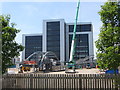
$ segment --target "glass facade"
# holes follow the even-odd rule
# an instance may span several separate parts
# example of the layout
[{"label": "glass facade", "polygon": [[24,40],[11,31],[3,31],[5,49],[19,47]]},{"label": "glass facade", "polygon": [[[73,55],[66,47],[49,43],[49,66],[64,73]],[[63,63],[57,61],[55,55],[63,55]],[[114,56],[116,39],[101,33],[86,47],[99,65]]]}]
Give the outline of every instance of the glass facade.
[{"label": "glass facade", "polygon": [[[84,32],[91,31],[91,29],[92,25],[90,24],[83,24],[81,25],[77,25],[76,30],[76,32]],[[73,32],[74,28],[74,25],[69,25],[69,32]]]},{"label": "glass facade", "polygon": [[37,51],[42,51],[42,36],[26,36],[25,39],[25,59],[33,53]]},{"label": "glass facade", "polygon": [[47,27],[46,25],[47,29],[47,35],[46,33],[47,37],[46,35],[47,41],[47,51],[51,51],[55,53],[60,60],[60,21],[55,21],[53,22],[47,22]]},{"label": "glass facade", "polygon": [[[89,57],[89,45],[88,34],[76,34],[75,45],[76,46],[75,49],[75,54],[74,59],[76,60],[87,57],[88,55]],[[71,35],[73,34],[69,35],[69,56],[70,54],[71,47],[72,37],[74,35]]]}]

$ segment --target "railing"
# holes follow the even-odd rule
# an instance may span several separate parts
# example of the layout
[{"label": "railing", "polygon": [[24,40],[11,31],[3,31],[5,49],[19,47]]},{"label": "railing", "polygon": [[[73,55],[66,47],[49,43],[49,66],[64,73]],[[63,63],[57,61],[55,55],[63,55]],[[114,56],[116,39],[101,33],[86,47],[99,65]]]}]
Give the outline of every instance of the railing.
[{"label": "railing", "polygon": [[[120,87],[120,74],[115,75],[105,74],[13,74],[15,75],[12,74],[8,75],[4,75],[2,78],[2,90],[14,90],[12,89],[18,90],[16,89],[25,90],[29,89],[32,90],[39,90],[43,89],[47,90],[52,89],[57,90],[55,89],[59,90],[57,89],[61,90],[63,89],[82,90],[80,89],[85,90],[83,89],[88,90],[99,90],[97,89],[102,90],[102,89],[113,90],[118,90],[120,89],[119,85]],[[117,83],[115,86],[116,81]]]}]

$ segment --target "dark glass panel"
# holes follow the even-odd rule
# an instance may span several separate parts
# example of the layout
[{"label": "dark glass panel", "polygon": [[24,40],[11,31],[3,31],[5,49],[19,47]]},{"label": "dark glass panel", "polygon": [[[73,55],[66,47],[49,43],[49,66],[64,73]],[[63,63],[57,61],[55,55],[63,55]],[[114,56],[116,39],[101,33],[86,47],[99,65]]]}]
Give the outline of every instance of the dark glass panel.
[{"label": "dark glass panel", "polygon": [[[89,47],[88,38],[88,34],[78,34],[76,35],[75,44],[76,45],[75,52],[75,56],[73,57],[77,58],[75,57],[79,58],[77,57],[81,58],[82,57],[82,58],[88,56],[89,54]],[[69,35],[69,51],[70,51],[71,48],[72,36],[73,35]],[[82,56],[80,56],[81,54]],[[69,53],[70,53],[71,52],[69,52]],[[77,55],[77,56],[76,57],[76,55]]]},{"label": "dark glass panel", "polygon": [[54,21],[56,22],[47,22],[47,51],[51,51],[55,53],[60,60],[60,22],[58,21]]},{"label": "dark glass panel", "polygon": [[[90,24],[83,24],[81,25],[77,25],[76,28],[76,32],[82,32],[91,31],[91,29],[92,25]],[[74,25],[69,25],[69,32],[73,32],[74,28]]]},{"label": "dark glass panel", "polygon": [[32,54],[33,53],[37,51],[42,51],[42,36],[26,36],[25,39],[25,58],[26,58]]}]

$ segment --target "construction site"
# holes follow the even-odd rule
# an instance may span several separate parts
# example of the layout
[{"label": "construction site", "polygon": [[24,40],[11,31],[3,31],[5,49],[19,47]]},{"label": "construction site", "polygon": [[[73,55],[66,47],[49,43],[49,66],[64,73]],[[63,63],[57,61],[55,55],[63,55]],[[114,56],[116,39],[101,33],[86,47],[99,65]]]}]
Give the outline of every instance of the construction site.
[{"label": "construction site", "polygon": [[[89,58],[86,58],[82,60],[81,59],[76,61],[74,66],[73,62],[60,62],[56,55],[52,52],[48,52],[44,53],[45,52],[38,52],[40,51],[36,52],[31,55],[24,61],[20,63],[19,62],[19,67],[17,68],[8,68],[8,72],[11,73],[13,73],[10,71],[16,71],[16,75],[18,73],[51,73],[51,72],[55,73],[59,72],[60,73],[66,72],[66,73],[70,71],[71,73],[71,70],[76,69],[77,74],[80,68],[80,71],[87,69],[91,70],[93,67],[95,70],[96,66],[95,65],[97,64],[88,61]],[[96,69],[97,71],[98,73],[98,69]]]},{"label": "construction site", "polygon": [[[45,42],[46,39],[44,38],[43,37],[44,42],[43,47],[45,46],[46,46],[45,48],[43,48],[43,51],[37,51],[33,53],[28,56],[24,57],[23,55],[24,59],[23,61],[18,63],[17,68],[8,68],[8,73],[14,73],[12,72],[19,73],[42,73],[59,72],[64,71],[66,73],[75,73],[79,72],[77,71],[78,69],[82,70],[87,69],[96,68],[97,64],[95,60],[94,61],[93,48],[93,36],[91,36],[90,40],[92,40],[91,42],[89,41],[85,42],[85,40],[89,40],[88,35],[90,36],[88,33],[87,38],[88,39],[83,38],[83,40],[81,39],[79,39],[83,41],[77,41],[78,40],[79,40],[78,34],[76,34],[77,30],[78,22],[78,18],[80,5],[80,1],[79,0],[76,12],[76,16],[72,31],[73,31],[71,36],[69,35],[71,38],[69,44],[70,42],[69,48],[70,46],[69,53],[67,52],[69,59],[65,60],[63,60],[63,56],[65,57],[66,53],[66,52],[62,51],[64,52],[61,53],[62,50],[59,50],[61,55],[59,55],[57,51],[57,53],[54,52],[58,49],[55,50],[54,48],[56,47],[58,48],[57,46],[53,47],[53,50],[52,49],[48,50],[46,50],[46,47],[48,47]],[[78,45],[81,43],[84,43],[86,44],[83,46]],[[86,51],[81,54],[85,53],[85,55],[80,55],[82,51]],[[63,35],[59,38],[60,42],[61,42]],[[66,46],[68,44],[67,41],[68,40],[63,40],[67,42]],[[63,47],[60,43],[60,48]],[[26,46],[24,45],[26,50],[24,51],[27,51]],[[55,46],[54,45],[51,41],[52,45],[53,46]],[[84,50],[85,47],[87,47],[88,48]],[[65,47],[62,49],[66,49],[66,47]],[[78,51],[77,48],[80,48]],[[52,41],[54,42],[54,38]],[[94,72],[98,72],[98,70]],[[49,42],[46,41],[48,44]],[[60,25],[59,29],[61,27]],[[44,37],[46,35],[42,36]],[[48,39],[49,41],[49,36]],[[43,31],[45,31],[44,29]],[[82,34],[81,36],[83,36]],[[79,43],[77,42],[81,42]],[[65,55],[63,55],[64,53]],[[87,53],[88,52],[90,53]]]}]

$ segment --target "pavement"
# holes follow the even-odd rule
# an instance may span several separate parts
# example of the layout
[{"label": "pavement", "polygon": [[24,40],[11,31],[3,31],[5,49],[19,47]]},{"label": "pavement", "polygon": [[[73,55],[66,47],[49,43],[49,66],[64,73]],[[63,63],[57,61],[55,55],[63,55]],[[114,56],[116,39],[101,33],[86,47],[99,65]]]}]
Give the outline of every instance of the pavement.
[{"label": "pavement", "polygon": [[[102,74],[104,73],[99,71],[101,70],[94,68],[88,69],[84,68],[82,69],[78,69],[74,70],[77,72],[74,74]],[[40,72],[36,72],[36,74],[68,74],[64,72],[66,71],[58,71],[48,72],[38,71]],[[29,72],[23,72],[27,74],[27,73],[31,73]]]},{"label": "pavement", "polygon": [[[78,69],[74,70],[77,72],[74,74],[100,74],[100,70],[95,68],[91,68],[93,69]],[[52,72],[46,73],[44,74],[66,74],[65,71],[60,71],[56,72]]]}]

